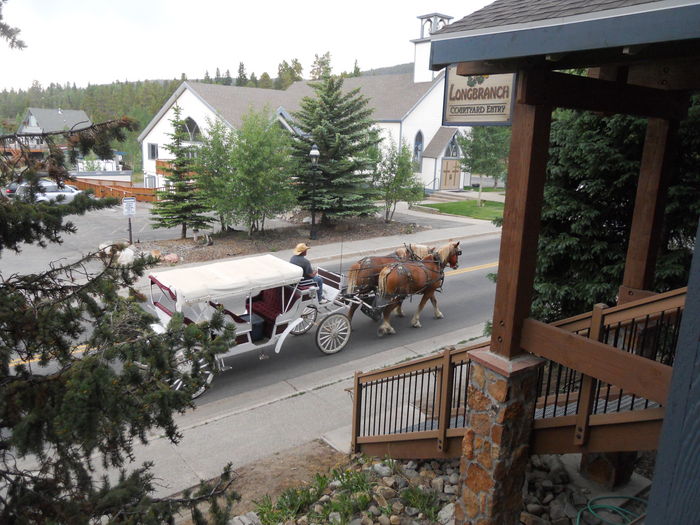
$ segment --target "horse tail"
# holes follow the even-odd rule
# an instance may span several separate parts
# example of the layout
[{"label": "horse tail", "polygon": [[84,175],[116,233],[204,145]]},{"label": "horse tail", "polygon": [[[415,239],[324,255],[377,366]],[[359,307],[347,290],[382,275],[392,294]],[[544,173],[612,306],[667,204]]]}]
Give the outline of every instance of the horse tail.
[{"label": "horse tail", "polygon": [[362,268],[361,264],[355,262],[350,268],[348,272],[347,285],[347,294],[354,294],[357,284],[359,273]]},{"label": "horse tail", "polygon": [[383,268],[379,274],[378,281],[378,294],[385,297],[388,295],[387,290],[387,283],[388,277],[391,273],[393,269],[393,266],[388,266]]}]

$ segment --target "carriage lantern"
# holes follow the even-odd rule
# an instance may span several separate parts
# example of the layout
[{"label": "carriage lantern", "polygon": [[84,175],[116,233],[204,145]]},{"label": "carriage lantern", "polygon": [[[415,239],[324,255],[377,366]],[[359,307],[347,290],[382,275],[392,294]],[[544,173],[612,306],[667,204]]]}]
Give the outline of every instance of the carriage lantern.
[{"label": "carriage lantern", "polygon": [[317,240],[317,234],[315,224],[315,218],[316,206],[315,193],[317,181],[317,166],[320,153],[316,144],[313,145],[309,153],[312,166],[312,189],[311,212],[311,219],[310,240]]}]

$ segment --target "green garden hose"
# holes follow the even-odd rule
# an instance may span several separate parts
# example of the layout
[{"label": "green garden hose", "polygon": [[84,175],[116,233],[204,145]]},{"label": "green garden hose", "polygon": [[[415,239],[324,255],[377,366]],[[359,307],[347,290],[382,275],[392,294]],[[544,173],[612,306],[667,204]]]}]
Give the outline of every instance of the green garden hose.
[{"label": "green garden hose", "polygon": [[[598,515],[596,511],[606,511],[615,514],[623,519],[623,524],[630,524],[641,515],[618,506],[596,503],[601,500],[620,499],[620,496],[599,496],[588,501],[587,505],[578,512],[576,520],[576,525],[581,525],[583,515],[587,512],[600,520],[605,524],[615,525],[619,525],[619,522],[608,521]],[[636,501],[646,505],[648,501],[637,497],[627,496],[626,499]]]}]

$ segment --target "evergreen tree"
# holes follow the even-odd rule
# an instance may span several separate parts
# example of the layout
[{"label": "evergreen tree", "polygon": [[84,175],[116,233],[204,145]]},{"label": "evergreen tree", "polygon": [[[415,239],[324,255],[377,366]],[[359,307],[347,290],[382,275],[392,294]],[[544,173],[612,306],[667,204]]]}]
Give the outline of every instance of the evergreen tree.
[{"label": "evergreen tree", "polygon": [[260,78],[258,83],[258,87],[266,89],[270,89],[273,87],[273,83],[271,78],[267,72],[263,72]]},{"label": "evergreen tree", "polygon": [[418,176],[414,173],[413,166],[412,152],[404,141],[399,148],[392,139],[386,149],[380,149],[380,157],[375,176],[375,183],[380,197],[384,204],[384,218],[387,223],[391,221],[398,202],[403,201],[414,204],[423,198],[423,185]]},{"label": "evergreen tree", "polygon": [[[162,433],[174,444],[180,439],[172,414],[193,406],[190,395],[203,384],[203,370],[196,364],[190,374],[181,375],[176,366],[179,353],[197,363],[203,358],[212,366],[216,354],[225,351],[234,335],[228,329],[212,339],[224,326],[219,313],[209,322],[185,327],[181,316],[176,316],[165,334],[154,334],[148,326],[154,319],[121,291],[130,288],[152,260],[140,258],[127,267],[117,264],[118,250],[89,255],[33,275],[0,275],[0,457],[1,473],[0,523],[110,523],[143,524],[170,523],[180,511],[189,508],[196,524],[205,521],[197,505],[205,499],[214,503],[214,518],[223,523],[230,506],[220,507],[216,499],[230,483],[229,469],[211,485],[205,484],[181,498],[154,498],[156,484],[148,463],[127,470],[137,440],[146,443],[151,433]],[[6,200],[0,203],[3,227],[0,231],[0,250],[20,251],[23,244],[56,243],[76,229],[65,217],[115,204],[115,199],[97,200],[81,194],[73,202],[59,206]],[[125,138],[125,131],[137,128],[134,120],[122,119],[98,124],[78,133],[36,134],[50,147],[50,158],[38,162],[25,151],[19,162],[0,156],[0,184],[4,185],[20,176],[35,183],[42,171],[58,181],[66,181],[68,160],[58,145],[68,144],[71,159],[91,151],[102,157],[111,152],[110,141]],[[112,481],[94,472],[97,464],[120,474]],[[184,389],[176,392],[167,385],[180,378],[184,380]],[[0,140],[16,141],[16,136],[4,136]]]},{"label": "evergreen tree", "polygon": [[[550,151],[540,232],[533,315],[542,320],[550,321],[589,311],[595,303],[615,304],[618,288],[622,280],[647,120],[623,115],[603,117],[588,112],[558,111],[552,125]],[[687,118],[681,125],[679,133],[680,144],[678,162],[669,188],[666,208],[664,237],[657,262],[654,290],[663,291],[686,285],[700,208],[700,96],[695,95]]]},{"label": "evergreen tree", "polygon": [[206,69],[205,74],[203,81],[204,83],[211,84],[212,82],[210,75],[209,77],[208,69],[207,71]]},{"label": "evergreen tree", "polygon": [[216,69],[214,81],[215,84],[221,84],[222,82],[222,78],[221,76],[219,67],[216,68]]},{"label": "evergreen tree", "polygon": [[169,134],[171,142],[163,147],[173,156],[169,168],[164,168],[168,187],[164,190],[158,192],[158,198],[151,210],[153,227],[160,228],[181,227],[181,239],[185,239],[188,227],[197,230],[205,228],[213,220],[205,214],[209,209],[204,201],[202,193],[197,189],[196,176],[193,171],[195,148],[185,143],[190,139],[185,122],[181,117],[181,108],[176,104],[171,122],[174,132]]},{"label": "evergreen tree", "polygon": [[319,80],[327,78],[331,76],[331,57],[330,52],[327,52],[322,55],[315,54],[315,58],[311,68],[311,78],[314,80]]},{"label": "evergreen tree", "polygon": [[227,68],[225,76],[223,79],[223,84],[229,86],[233,85],[233,78],[232,78],[229,70]]},{"label": "evergreen tree", "polygon": [[258,81],[257,77],[255,73],[251,73],[250,78],[245,86],[250,87],[258,87]]},{"label": "evergreen tree", "polygon": [[[324,219],[328,220],[330,216],[339,217],[374,213],[371,162],[371,149],[381,141],[373,127],[372,110],[368,106],[368,100],[356,89],[343,93],[343,78],[330,77],[312,85],[316,97],[305,97],[301,102],[301,109],[294,114],[295,124],[302,132],[293,136],[293,154],[296,160],[295,171],[301,193],[299,198],[300,204],[308,209],[314,204],[315,210],[324,212]],[[310,169],[309,152],[315,142],[320,152],[317,170],[318,176]]]},{"label": "evergreen tree", "polygon": [[248,78],[245,69],[244,63],[240,61],[238,69],[238,75],[236,79],[236,86],[244,86],[248,83]]}]

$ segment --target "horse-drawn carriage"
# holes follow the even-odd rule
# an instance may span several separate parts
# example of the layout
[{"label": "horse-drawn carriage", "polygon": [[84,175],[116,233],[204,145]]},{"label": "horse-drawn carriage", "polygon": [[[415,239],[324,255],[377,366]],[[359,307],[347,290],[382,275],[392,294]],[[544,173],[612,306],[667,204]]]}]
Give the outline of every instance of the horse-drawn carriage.
[{"label": "horse-drawn carriage", "polygon": [[[384,321],[379,333],[393,333],[392,327],[386,328],[391,311],[409,294],[424,293],[414,321],[428,298],[432,300],[436,310],[436,317],[441,317],[433,294],[442,282],[442,272],[447,263],[456,268],[458,254],[457,243],[449,249],[433,251],[420,261],[409,261],[394,257],[380,268],[373,263],[370,271],[376,274],[379,288],[370,291],[365,280],[359,289],[357,279],[349,291],[343,275],[320,268],[317,273],[323,278],[323,301],[318,300],[316,283],[312,280],[303,280],[300,267],[271,255],[205,264],[195,267],[159,271],[149,275],[151,305],[159,320],[150,327],[157,333],[163,333],[175,312],[181,313],[186,324],[206,320],[219,309],[236,328],[235,343],[227,352],[217,357],[215,365],[219,371],[228,369],[224,360],[234,356],[271,347],[278,353],[288,335],[303,335],[316,325],[315,342],[320,351],[326,354],[335,354],[343,349],[350,340],[352,314],[359,306],[368,316],[377,319],[383,311]],[[206,383],[194,396],[200,395],[211,381],[215,371],[206,369],[206,363],[200,362],[200,368],[205,368]],[[181,356],[177,367],[186,372],[193,366]],[[399,281],[407,272],[411,275],[409,287]],[[356,272],[351,268],[350,277],[357,277]],[[175,382],[174,388],[180,388],[183,384]]]}]

